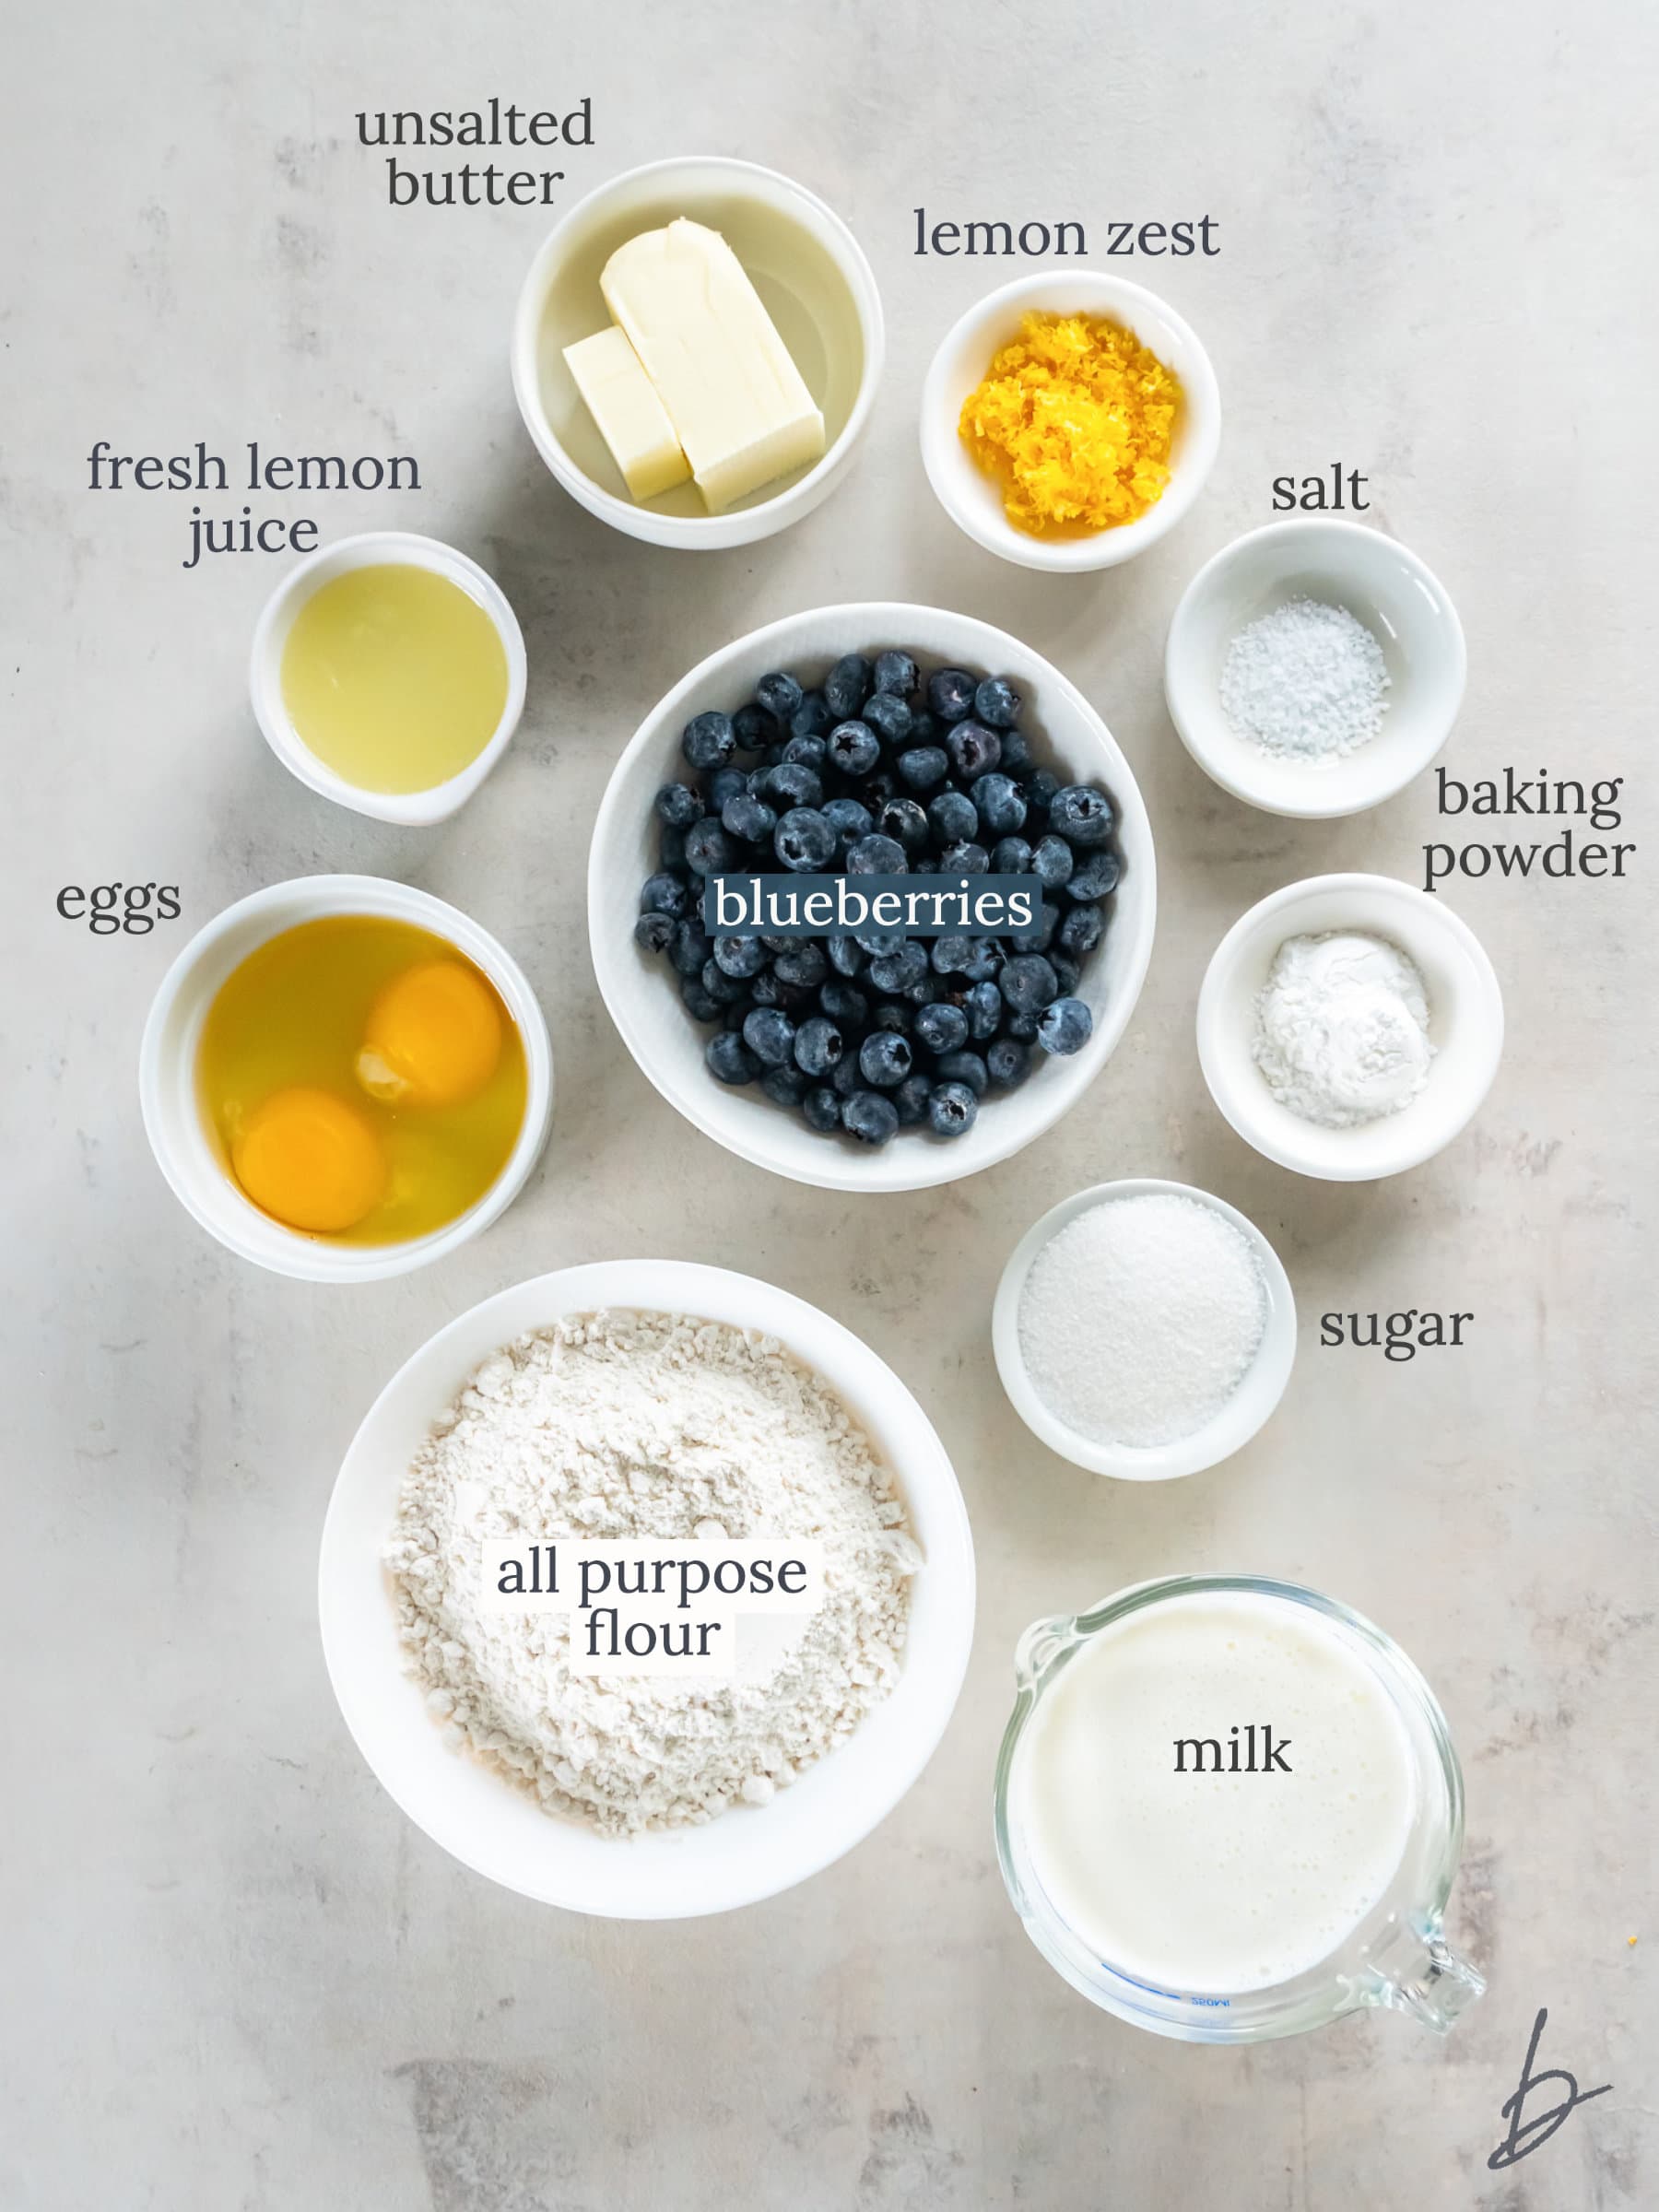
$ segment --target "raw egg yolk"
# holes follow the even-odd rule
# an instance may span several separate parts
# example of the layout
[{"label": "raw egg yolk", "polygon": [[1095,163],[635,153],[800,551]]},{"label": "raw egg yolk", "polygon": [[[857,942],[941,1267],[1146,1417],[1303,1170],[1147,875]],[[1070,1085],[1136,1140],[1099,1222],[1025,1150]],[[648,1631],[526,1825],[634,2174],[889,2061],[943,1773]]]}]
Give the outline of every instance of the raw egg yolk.
[{"label": "raw egg yolk", "polygon": [[358,1079],[373,1097],[388,1102],[439,1107],[457,1105],[481,1092],[496,1070],[502,1046],[502,1015],[492,989],[472,968],[457,960],[439,960],[409,968],[383,987],[370,1010],[363,1046],[357,1060]]},{"label": "raw egg yolk", "polygon": [[275,1092],[250,1113],[231,1148],[238,1181],[253,1203],[288,1227],[315,1233],[337,1233],[352,1227],[372,1210],[383,1194],[388,1173],[379,1139],[365,1116],[331,1092],[298,1086]]}]

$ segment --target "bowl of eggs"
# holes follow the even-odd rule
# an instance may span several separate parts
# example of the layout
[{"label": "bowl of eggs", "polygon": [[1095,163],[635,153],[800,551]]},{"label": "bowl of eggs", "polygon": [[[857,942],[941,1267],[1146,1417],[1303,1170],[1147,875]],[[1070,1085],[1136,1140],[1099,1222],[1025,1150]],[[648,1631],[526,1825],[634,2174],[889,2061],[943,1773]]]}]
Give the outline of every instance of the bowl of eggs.
[{"label": "bowl of eggs", "polygon": [[554,1100],[553,1060],[546,1023],[528,981],[504,947],[464,913],[426,892],[382,878],[340,875],[300,878],[271,886],[230,906],[196,935],[164,977],[147,1022],[140,1052],[139,1089],[146,1131],[162,1173],[194,1218],[239,1256],[290,1277],[335,1283],[383,1279],[426,1265],[471,1239],[501,1214],[524,1185],[547,1141]]}]

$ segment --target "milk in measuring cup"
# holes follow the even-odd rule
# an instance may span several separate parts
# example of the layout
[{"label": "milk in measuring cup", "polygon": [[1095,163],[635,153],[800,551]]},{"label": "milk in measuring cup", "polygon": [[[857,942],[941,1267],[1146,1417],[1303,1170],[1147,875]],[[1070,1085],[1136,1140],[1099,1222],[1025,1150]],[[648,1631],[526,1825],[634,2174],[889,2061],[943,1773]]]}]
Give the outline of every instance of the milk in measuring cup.
[{"label": "milk in measuring cup", "polygon": [[1327,1958],[1383,1896],[1402,1858],[1414,1820],[1416,1786],[1409,1738],[1389,1692],[1361,1651],[1319,1614],[1264,1594],[1218,1592],[1176,1598],[1122,1618],[1082,1646],[1053,1682],[1033,1717],[1012,1782],[1013,1808],[1049,1904],[1105,1964],[1162,1991],[1222,1995],[1277,1986]]}]

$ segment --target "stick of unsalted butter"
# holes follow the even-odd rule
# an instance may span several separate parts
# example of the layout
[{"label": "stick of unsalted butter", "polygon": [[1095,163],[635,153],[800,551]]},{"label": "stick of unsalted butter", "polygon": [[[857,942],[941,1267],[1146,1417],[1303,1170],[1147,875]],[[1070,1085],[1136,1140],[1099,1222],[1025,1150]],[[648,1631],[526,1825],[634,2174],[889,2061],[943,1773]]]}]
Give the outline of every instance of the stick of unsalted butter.
[{"label": "stick of unsalted butter", "polygon": [[611,255],[599,280],[606,305],[631,344],[666,411],[709,510],[716,513],[780,476],[820,457],[826,448],[823,418],[743,266],[720,232],[684,218],[633,238]]},{"label": "stick of unsalted butter", "polygon": [[661,400],[626,333],[614,324],[563,349],[576,385],[636,501],[643,502],[686,481],[693,473]]}]

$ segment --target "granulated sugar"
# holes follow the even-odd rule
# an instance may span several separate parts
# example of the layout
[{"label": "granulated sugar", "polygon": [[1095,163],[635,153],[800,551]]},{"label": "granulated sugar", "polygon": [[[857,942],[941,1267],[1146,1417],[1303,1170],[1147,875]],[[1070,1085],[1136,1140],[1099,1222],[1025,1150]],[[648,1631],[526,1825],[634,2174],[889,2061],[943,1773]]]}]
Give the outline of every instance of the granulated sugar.
[{"label": "granulated sugar", "polygon": [[1313,765],[1344,759],[1380,735],[1390,680],[1382,650],[1373,633],[1347,608],[1299,596],[1248,625],[1232,639],[1222,671],[1219,698],[1234,733],[1272,757]]},{"label": "granulated sugar", "polygon": [[1232,1222],[1199,1200],[1166,1193],[1103,1200],[1062,1228],[1037,1255],[1024,1284],[1018,1321],[1021,1355],[1030,1381],[1052,1412],[1076,1432],[1096,1442],[1147,1447],[1174,1443],[1201,1429],[1225,1406],[1247,1373],[1265,1335],[1268,1310],[1266,1284],[1252,1243]]}]

